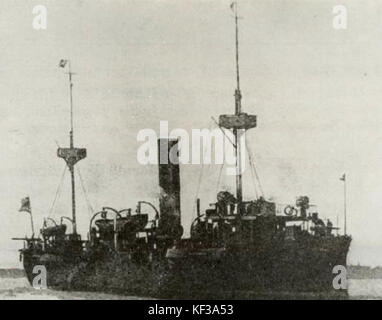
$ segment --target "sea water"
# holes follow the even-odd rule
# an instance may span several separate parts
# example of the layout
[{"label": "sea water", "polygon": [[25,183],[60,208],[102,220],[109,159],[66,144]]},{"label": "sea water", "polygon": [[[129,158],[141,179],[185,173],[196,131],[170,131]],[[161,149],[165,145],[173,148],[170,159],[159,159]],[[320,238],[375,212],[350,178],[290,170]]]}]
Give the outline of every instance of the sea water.
[{"label": "sea water", "polygon": [[[84,299],[97,300],[101,299],[110,300],[130,300],[149,299],[146,297],[128,296],[88,292],[78,292],[56,291],[48,289],[35,289],[31,287],[26,278],[22,277],[18,278],[0,278],[0,299],[9,300],[63,300]],[[382,279],[352,279],[348,280],[349,290],[348,289],[350,299],[382,299]]]}]

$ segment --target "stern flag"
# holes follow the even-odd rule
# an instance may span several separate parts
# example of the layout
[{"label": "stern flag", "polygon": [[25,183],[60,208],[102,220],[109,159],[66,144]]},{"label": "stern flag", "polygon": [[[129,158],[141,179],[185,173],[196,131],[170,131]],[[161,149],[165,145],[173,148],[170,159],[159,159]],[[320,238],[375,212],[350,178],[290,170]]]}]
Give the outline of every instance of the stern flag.
[{"label": "stern flag", "polygon": [[346,181],[346,174],[344,173],[340,179],[342,181]]},{"label": "stern flag", "polygon": [[19,212],[26,212],[31,213],[30,198],[28,197],[21,199],[21,209],[20,207]]},{"label": "stern flag", "polygon": [[230,8],[233,12],[234,10],[235,2],[232,2],[230,6]]},{"label": "stern flag", "polygon": [[61,59],[59,63],[59,67],[64,68],[66,65],[68,61],[68,60]]}]

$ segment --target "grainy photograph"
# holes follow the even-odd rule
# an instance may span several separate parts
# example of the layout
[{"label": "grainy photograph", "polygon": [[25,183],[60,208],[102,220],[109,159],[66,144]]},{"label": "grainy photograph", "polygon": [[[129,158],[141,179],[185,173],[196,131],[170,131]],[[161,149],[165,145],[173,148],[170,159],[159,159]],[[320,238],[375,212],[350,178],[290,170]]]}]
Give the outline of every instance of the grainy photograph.
[{"label": "grainy photograph", "polygon": [[233,304],[196,305],[192,308],[164,307],[154,302],[161,300],[255,300],[382,299],[382,131],[382,2],[375,0],[185,0],[1,0],[0,6],[0,300],[154,300],[145,312],[149,315],[168,315],[179,318],[186,314],[235,315]]}]

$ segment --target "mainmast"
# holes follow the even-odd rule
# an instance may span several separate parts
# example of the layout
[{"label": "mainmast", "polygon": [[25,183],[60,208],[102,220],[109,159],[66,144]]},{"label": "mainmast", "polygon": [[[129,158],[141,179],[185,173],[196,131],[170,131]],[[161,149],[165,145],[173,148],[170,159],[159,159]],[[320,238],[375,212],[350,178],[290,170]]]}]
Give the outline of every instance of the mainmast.
[{"label": "mainmast", "polygon": [[240,82],[239,61],[239,48],[238,27],[238,22],[237,7],[237,3],[235,2],[233,3],[235,10],[235,35],[236,55],[236,71],[237,87],[235,91],[235,114],[238,114],[237,115],[241,113],[241,99]]},{"label": "mainmast", "polygon": [[65,160],[69,169],[71,176],[72,203],[72,214],[73,234],[76,235],[77,234],[76,215],[76,209],[75,186],[75,182],[74,167],[76,163],[86,157],[86,148],[74,148],[74,137],[73,114],[73,100],[72,91],[73,87],[72,78],[72,74],[70,60],[61,60],[59,66],[64,68],[67,64],[69,69],[68,73],[70,94],[70,134],[69,132],[70,140],[70,148],[59,148],[57,152],[58,156]]},{"label": "mainmast", "polygon": [[[238,27],[237,3],[237,2],[234,2],[235,16],[235,34],[236,56],[236,69],[237,87],[235,91],[235,114],[236,116],[240,115],[241,111],[241,98],[240,83],[239,60],[239,50]],[[237,129],[233,129],[233,133],[235,138],[236,152],[236,194],[239,205],[242,201],[242,184],[241,161],[241,147],[240,138]]]},{"label": "mainmast", "polygon": [[237,86],[235,90],[235,115],[221,115],[219,118],[219,126],[228,129],[232,129],[235,138],[236,164],[236,196],[238,204],[238,214],[242,214],[242,203],[243,199],[242,192],[242,163],[241,136],[244,135],[246,130],[256,127],[256,116],[243,113],[241,109],[241,99],[242,97],[240,87],[239,57],[239,47],[238,24],[238,10],[237,3],[236,1],[231,4],[231,9],[234,10],[235,16],[235,42],[236,48],[235,52],[236,68],[236,76]]}]

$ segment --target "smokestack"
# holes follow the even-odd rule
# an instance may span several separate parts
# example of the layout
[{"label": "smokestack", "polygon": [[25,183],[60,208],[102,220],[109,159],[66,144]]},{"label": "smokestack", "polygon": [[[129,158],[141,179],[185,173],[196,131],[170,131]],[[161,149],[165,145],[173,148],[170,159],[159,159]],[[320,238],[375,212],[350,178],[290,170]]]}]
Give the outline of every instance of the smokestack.
[{"label": "smokestack", "polygon": [[180,180],[179,165],[178,144],[178,140],[174,139],[158,139],[158,156],[159,176],[160,198],[159,200],[160,216],[158,224],[158,230],[157,235],[172,239],[180,239],[183,233],[183,229],[181,225],[180,216]]}]

